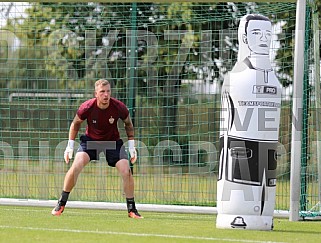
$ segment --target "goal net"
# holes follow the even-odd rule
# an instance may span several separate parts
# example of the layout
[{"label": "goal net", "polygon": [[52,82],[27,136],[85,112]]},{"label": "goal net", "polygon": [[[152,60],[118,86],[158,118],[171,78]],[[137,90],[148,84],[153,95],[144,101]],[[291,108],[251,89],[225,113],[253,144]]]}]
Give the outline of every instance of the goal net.
[{"label": "goal net", "polygon": [[[63,154],[68,138],[68,129],[78,107],[85,100],[93,97],[94,82],[103,77],[112,83],[113,96],[122,101],[128,106],[134,123],[138,154],[138,160],[133,169],[136,184],[135,193],[137,202],[148,205],[175,205],[215,207],[219,144],[220,92],[224,76],[235,64],[238,52],[237,31],[240,18],[249,13],[258,13],[269,17],[273,23],[273,34],[271,50],[271,61],[283,88],[278,159],[276,201],[276,210],[288,212],[290,197],[290,170],[294,40],[296,1],[219,2],[152,3],[64,2],[60,3],[20,2],[0,2],[1,26],[0,33],[0,170],[0,198],[56,200],[60,194],[65,174],[69,167],[63,160]],[[317,102],[316,82],[309,76],[312,71],[313,52],[310,46],[313,32],[309,25],[305,35],[307,66],[305,80],[305,96],[306,108],[299,119],[303,122],[302,175],[301,206],[302,211],[308,210],[319,202],[317,133],[318,117],[314,106]],[[120,203],[124,201],[121,180],[116,171],[106,165],[105,158],[101,153],[100,159],[89,164],[84,170],[70,196],[70,200],[89,202],[103,202]],[[126,139],[124,129],[120,126],[121,136]]]}]

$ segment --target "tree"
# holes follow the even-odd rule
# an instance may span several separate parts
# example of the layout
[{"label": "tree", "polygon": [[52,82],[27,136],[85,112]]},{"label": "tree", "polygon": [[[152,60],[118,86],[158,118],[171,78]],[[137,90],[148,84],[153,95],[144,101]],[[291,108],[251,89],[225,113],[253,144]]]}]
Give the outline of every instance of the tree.
[{"label": "tree", "polygon": [[[189,3],[160,4],[154,3],[137,3],[136,26],[133,22],[132,15],[132,3],[32,3],[27,10],[27,16],[22,22],[15,19],[8,21],[6,28],[16,34],[23,42],[19,67],[11,76],[11,87],[73,90],[92,90],[93,83],[97,78],[106,77],[112,81],[122,92],[118,92],[122,99],[126,97],[126,87],[128,80],[129,49],[128,45],[132,29],[135,28],[143,36],[137,40],[137,58],[136,85],[138,94],[152,101],[156,94],[161,103],[164,129],[162,133],[175,135],[178,100],[182,79],[197,79],[201,78],[215,82],[222,82],[224,74],[230,70],[232,62],[227,62],[222,59],[221,52],[216,50],[224,48],[229,50],[228,54],[229,60],[235,60],[237,52],[237,41],[231,38],[232,41],[220,41],[223,31],[237,27],[239,17],[254,9],[256,5],[247,3]],[[156,48],[150,47],[144,35],[152,37]]]},{"label": "tree", "polygon": [[[282,31],[280,34],[280,47],[277,52],[276,58],[276,62],[281,68],[277,70],[279,78],[283,86],[286,87],[292,84],[293,80],[293,67],[294,47],[294,38],[296,19],[295,20],[296,13],[296,9],[292,7],[292,10],[283,12],[279,14],[279,18],[283,20],[282,23]],[[316,5],[317,11],[320,12],[321,10],[321,0],[316,0],[312,2]],[[274,15],[270,15],[271,19],[273,19]],[[311,11],[311,7],[310,10],[308,4],[308,11]],[[308,29],[312,27],[308,25]]]},{"label": "tree", "polygon": [[[162,119],[163,134],[168,134],[175,135],[177,131],[176,122],[179,92],[182,79],[199,79],[199,75],[205,80],[209,80],[222,83],[224,74],[231,69],[231,62],[223,62],[221,58],[222,52],[214,51],[221,48],[221,42],[212,40],[220,40],[221,35],[224,31],[237,26],[238,22],[236,18],[230,15],[240,16],[248,12],[250,7],[256,7],[245,3],[227,3],[223,4],[207,3],[200,4],[192,3],[173,3],[168,5],[160,5],[154,4],[150,5],[151,12],[149,18],[153,24],[148,25],[147,30],[157,35],[158,45],[158,51],[157,60],[155,63],[157,76],[157,80],[149,80],[145,83],[146,89],[151,93],[156,93],[158,97],[161,97]],[[229,56],[230,60],[235,60],[237,53],[236,51],[237,41],[235,40],[227,44],[230,51]],[[150,91],[149,87],[157,87],[157,90]]]}]

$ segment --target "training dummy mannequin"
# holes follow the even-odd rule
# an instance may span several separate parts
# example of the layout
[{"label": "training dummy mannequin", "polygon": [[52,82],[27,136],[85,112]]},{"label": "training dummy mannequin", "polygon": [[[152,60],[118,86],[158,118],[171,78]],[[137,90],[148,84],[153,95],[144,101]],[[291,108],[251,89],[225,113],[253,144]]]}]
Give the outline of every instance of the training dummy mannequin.
[{"label": "training dummy mannequin", "polygon": [[222,88],[222,103],[220,131],[220,157],[217,190],[217,207],[218,213],[216,223],[216,228],[238,228],[260,230],[273,230],[273,215],[275,203],[276,177],[276,153],[278,142],[281,101],[281,86],[272,69],[269,57],[269,52],[272,34],[272,23],[267,17],[256,14],[248,14],[241,19],[238,31],[239,50],[237,62],[231,71],[226,75]]}]

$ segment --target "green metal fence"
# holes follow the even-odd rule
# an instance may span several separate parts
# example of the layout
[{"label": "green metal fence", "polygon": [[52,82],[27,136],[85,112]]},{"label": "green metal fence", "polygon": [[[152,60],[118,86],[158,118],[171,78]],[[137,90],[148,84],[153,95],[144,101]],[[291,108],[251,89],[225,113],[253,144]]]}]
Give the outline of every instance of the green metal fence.
[{"label": "green metal fence", "polygon": [[[123,101],[129,108],[134,121],[139,159],[134,168],[137,202],[145,203],[216,206],[216,180],[218,159],[220,90],[224,75],[232,68],[236,60],[238,48],[237,39],[237,30],[239,18],[248,13],[260,13],[271,18],[275,26],[271,51],[271,60],[284,89],[280,130],[280,148],[278,160],[277,209],[289,210],[289,183],[291,128],[291,91],[293,67],[293,47],[296,4],[292,2],[257,3],[253,2],[163,3],[46,3],[32,2],[28,3],[2,3],[2,26],[0,30],[0,179],[0,197],[17,198],[56,199],[60,194],[64,176],[69,166],[63,162],[63,153],[68,137],[68,128],[79,105],[93,95],[93,84],[97,79],[106,78],[112,83],[113,96]],[[86,167],[71,195],[71,200],[123,202],[122,187],[116,171],[106,165],[106,161],[102,158]],[[309,159],[306,163],[308,170],[314,170],[314,164]],[[305,182],[309,185],[315,184],[315,179]],[[314,153],[308,143],[305,148]],[[313,204],[316,198],[310,198],[309,202]],[[125,132],[121,129],[124,138]]]}]

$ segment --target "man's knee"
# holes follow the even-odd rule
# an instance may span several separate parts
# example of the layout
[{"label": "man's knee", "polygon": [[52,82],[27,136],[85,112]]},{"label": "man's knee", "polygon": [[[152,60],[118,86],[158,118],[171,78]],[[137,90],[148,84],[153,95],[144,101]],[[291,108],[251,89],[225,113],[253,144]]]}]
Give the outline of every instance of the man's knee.
[{"label": "man's knee", "polygon": [[121,175],[126,176],[132,175],[131,174],[128,160],[122,159],[120,160],[116,163],[116,166],[118,170],[121,174]]}]

